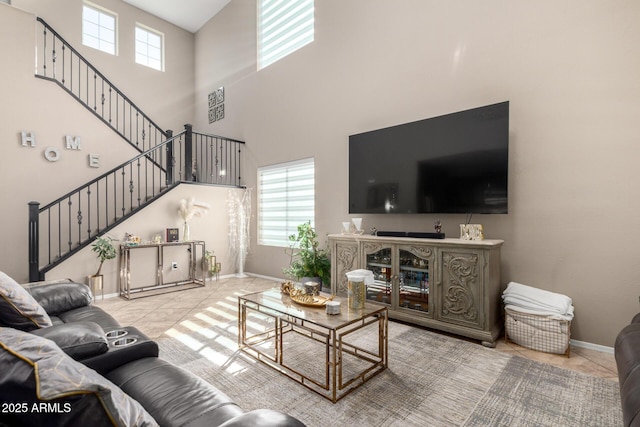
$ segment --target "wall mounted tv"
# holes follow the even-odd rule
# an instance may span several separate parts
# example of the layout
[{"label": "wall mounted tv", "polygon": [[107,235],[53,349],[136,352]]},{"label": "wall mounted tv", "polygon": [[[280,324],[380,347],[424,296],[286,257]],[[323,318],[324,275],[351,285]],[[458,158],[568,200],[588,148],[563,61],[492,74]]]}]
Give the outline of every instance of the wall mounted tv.
[{"label": "wall mounted tv", "polygon": [[508,151],[509,129],[509,101],[349,136],[349,212],[356,214],[385,213],[458,213],[506,214],[508,210]]}]

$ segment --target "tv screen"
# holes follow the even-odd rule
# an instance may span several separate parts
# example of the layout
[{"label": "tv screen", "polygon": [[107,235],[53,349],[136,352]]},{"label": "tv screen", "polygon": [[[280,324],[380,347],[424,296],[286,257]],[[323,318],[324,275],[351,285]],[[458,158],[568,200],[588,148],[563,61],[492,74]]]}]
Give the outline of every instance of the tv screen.
[{"label": "tv screen", "polygon": [[377,213],[463,213],[506,214],[508,210],[508,151],[509,129],[509,101],[500,103],[349,136],[349,212],[354,214]]}]

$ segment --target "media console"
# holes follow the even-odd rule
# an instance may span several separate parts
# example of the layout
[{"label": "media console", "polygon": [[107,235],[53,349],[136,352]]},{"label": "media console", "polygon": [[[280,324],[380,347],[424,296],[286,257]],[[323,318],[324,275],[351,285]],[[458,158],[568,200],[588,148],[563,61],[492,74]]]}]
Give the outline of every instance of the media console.
[{"label": "media console", "polygon": [[484,346],[494,347],[502,329],[503,321],[501,296],[503,289],[500,279],[500,250],[503,240],[490,240],[472,241],[448,238],[436,239],[422,238],[356,235],[328,235],[331,254],[331,285],[333,294],[344,296],[348,294],[348,281],[345,273],[357,269],[367,269],[374,273],[374,283],[366,288],[366,301],[387,307],[391,318],[480,340]]}]

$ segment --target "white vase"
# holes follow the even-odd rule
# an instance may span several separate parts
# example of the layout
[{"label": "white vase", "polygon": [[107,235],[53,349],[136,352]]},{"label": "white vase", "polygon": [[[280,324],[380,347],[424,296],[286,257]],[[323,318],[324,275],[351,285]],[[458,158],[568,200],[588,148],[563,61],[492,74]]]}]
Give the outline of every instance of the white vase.
[{"label": "white vase", "polygon": [[185,241],[189,241],[190,239],[190,228],[188,222],[185,221],[183,227],[183,234],[182,232],[183,237],[182,240]]}]

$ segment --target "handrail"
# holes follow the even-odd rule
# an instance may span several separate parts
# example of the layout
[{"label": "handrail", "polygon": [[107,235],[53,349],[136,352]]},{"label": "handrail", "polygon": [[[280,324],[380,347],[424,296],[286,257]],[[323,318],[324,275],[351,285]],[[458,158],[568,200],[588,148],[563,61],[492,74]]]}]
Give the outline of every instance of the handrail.
[{"label": "handrail", "polygon": [[[36,20],[43,25],[44,29],[42,38],[38,40],[38,48],[42,50],[42,64],[36,66],[36,77],[55,82],[139,151],[142,152],[163,141],[169,137],[169,133],[161,128],[152,120],[73,47],[39,16]],[[60,59],[57,49],[58,43],[61,47]],[[48,74],[48,67],[52,68],[50,76]],[[52,46],[47,46],[49,39]],[[61,62],[61,69],[56,65]],[[38,53],[36,60],[40,57]]]}]

